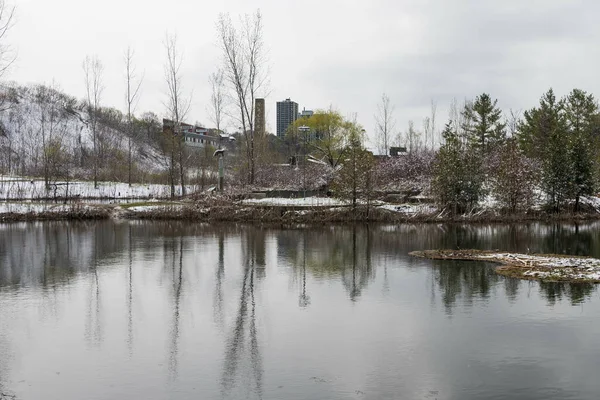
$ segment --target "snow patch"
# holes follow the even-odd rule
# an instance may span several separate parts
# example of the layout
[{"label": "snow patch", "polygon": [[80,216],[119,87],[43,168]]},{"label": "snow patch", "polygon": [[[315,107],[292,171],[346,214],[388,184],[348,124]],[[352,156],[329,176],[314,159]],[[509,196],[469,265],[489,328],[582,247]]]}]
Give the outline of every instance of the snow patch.
[{"label": "snow patch", "polygon": [[253,199],[242,200],[241,203],[247,205],[286,206],[309,207],[334,206],[338,206],[349,205],[345,201],[333,198],[315,197],[308,197],[304,198],[275,198]]}]

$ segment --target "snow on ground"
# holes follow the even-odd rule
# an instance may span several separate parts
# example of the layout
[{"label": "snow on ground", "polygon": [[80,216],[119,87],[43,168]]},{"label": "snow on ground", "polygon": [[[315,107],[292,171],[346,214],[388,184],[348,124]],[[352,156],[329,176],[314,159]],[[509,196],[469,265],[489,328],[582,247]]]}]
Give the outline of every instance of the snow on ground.
[{"label": "snow on ground", "polygon": [[161,210],[175,210],[183,208],[183,205],[179,204],[163,205],[165,204],[161,205],[142,205],[138,206],[128,207],[127,210],[137,212],[145,212]]},{"label": "snow on ground", "polygon": [[591,207],[598,212],[600,212],[600,198],[594,196],[591,196],[587,197],[583,197],[579,200],[583,205],[587,205]]},{"label": "snow on ground", "polygon": [[348,205],[348,203],[340,199],[319,197],[308,197],[304,198],[274,198],[252,199],[241,200],[242,204],[250,205],[285,206],[310,207],[329,206],[339,206]]},{"label": "snow on ground", "polygon": [[487,210],[492,210],[496,209],[500,207],[500,204],[496,197],[492,195],[488,194],[479,201],[479,206],[484,209]]},{"label": "snow on ground", "polygon": [[[276,198],[248,199],[244,200],[240,203],[247,205],[284,206],[297,207],[327,207],[346,206],[350,204],[349,202],[341,199],[318,197],[309,197],[305,198]],[[392,204],[376,201],[372,206],[382,209],[404,214],[417,215],[427,215],[435,213],[437,209],[433,204]],[[359,204],[367,204],[363,201],[360,201]]]},{"label": "snow on ground", "polygon": [[434,213],[438,211],[436,207],[430,204],[404,204],[400,205],[392,204],[387,204],[385,203],[377,207],[378,208],[400,213],[414,215],[429,215]]},{"label": "snow on ground", "polygon": [[498,269],[499,273],[511,276],[514,272],[519,277],[539,279],[547,279],[555,281],[589,281],[600,282],[600,259],[574,256],[543,255],[467,250],[432,250],[430,251],[418,251],[409,253],[414,256],[435,259],[474,260],[498,263],[502,264],[506,267]]},{"label": "snow on ground", "polygon": [[[600,280],[600,259],[592,258],[568,257],[563,257],[521,254],[501,253],[492,253],[488,254],[482,254],[477,256],[478,259],[501,259],[510,265],[514,265],[530,267],[531,269],[522,275],[540,278],[549,278],[559,276],[567,276],[571,279],[581,279]],[[551,270],[535,270],[540,267],[545,268],[551,268]]]},{"label": "snow on ground", "polygon": [[17,214],[37,213],[48,212],[59,212],[71,210],[72,207],[69,205],[58,204],[42,203],[0,203],[0,214],[12,213]]},{"label": "snow on ground", "polygon": [[[170,197],[170,186],[157,184],[133,184],[130,188],[127,183],[111,182],[98,182],[98,188],[94,188],[93,182],[75,181],[68,184],[69,197],[79,197],[83,199],[108,199],[131,198],[166,198]],[[11,200],[21,199],[32,200],[55,197],[55,187],[56,189],[56,196],[64,198],[67,187],[66,182],[57,182],[56,186],[52,185],[47,191],[43,180],[18,180],[15,178],[11,180],[0,179],[0,199]],[[189,194],[194,191],[194,186],[187,186],[186,189]],[[181,191],[181,187],[179,185],[176,189],[176,195],[180,195]]]}]

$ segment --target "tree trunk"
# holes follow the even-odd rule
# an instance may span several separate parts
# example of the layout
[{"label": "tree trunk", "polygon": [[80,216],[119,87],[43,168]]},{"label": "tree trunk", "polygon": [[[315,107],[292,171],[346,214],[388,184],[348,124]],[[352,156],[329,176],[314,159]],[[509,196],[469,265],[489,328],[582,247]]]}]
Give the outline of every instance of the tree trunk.
[{"label": "tree trunk", "polygon": [[184,156],[184,151],[183,144],[179,142],[179,170],[180,174],[181,194],[182,198],[186,195],[185,186],[185,177]]}]

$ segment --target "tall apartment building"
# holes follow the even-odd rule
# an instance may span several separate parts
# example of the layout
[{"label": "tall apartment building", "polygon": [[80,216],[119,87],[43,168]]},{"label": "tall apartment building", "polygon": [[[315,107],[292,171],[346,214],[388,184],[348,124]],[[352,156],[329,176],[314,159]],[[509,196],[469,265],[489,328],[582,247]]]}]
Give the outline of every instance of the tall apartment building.
[{"label": "tall apartment building", "polygon": [[283,101],[277,102],[277,136],[284,139],[287,128],[291,124],[298,119],[298,104],[289,98]]}]

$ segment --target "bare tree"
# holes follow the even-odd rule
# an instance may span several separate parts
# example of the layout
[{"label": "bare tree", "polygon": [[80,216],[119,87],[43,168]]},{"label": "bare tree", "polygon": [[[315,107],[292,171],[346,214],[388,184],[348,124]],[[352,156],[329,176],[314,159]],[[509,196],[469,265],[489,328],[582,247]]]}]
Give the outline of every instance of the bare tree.
[{"label": "bare tree", "polygon": [[248,173],[248,183],[253,184],[255,177],[255,164],[256,160],[254,130],[254,104],[256,99],[260,92],[264,92],[268,83],[267,56],[263,38],[262,14],[258,10],[253,16],[245,15],[241,20],[241,28],[235,27],[228,14],[220,14],[217,24],[217,30],[224,61],[224,78],[233,92],[238,111],[236,117],[241,125],[245,141]]},{"label": "bare tree", "polygon": [[93,143],[93,164],[94,186],[96,189],[98,186],[98,148],[97,125],[100,108],[101,98],[104,87],[102,81],[102,77],[104,68],[97,56],[86,56],[83,65],[84,74],[87,99],[87,108]]},{"label": "bare tree", "polygon": [[41,139],[42,154],[43,172],[45,187],[49,190],[50,172],[50,164],[51,146],[48,144],[53,141],[54,133],[57,123],[58,109],[59,105],[58,92],[54,89],[54,85],[47,87],[44,85],[37,85],[35,91],[35,100],[39,109],[39,118],[38,122],[39,126],[39,135]]},{"label": "bare tree", "polygon": [[129,46],[125,53],[124,58],[126,70],[126,82],[127,120],[128,152],[128,183],[131,187],[132,179],[132,149],[134,140],[133,117],[139,96],[141,85],[143,80],[143,76],[138,79],[134,62],[134,57],[135,53]]},{"label": "bare tree", "polygon": [[468,125],[470,122],[467,115],[461,111],[471,103],[467,99],[464,100],[461,106],[458,101],[455,97],[451,102],[449,112],[449,119],[451,126],[453,132],[455,132],[463,143],[466,143],[466,133],[464,127]]},{"label": "bare tree", "polygon": [[208,108],[209,117],[215,125],[218,132],[221,133],[221,130],[224,118],[226,105],[226,98],[224,82],[224,72],[221,68],[212,73],[209,78],[209,82],[211,87],[211,93],[210,102]]},{"label": "bare tree", "polygon": [[[178,48],[176,35],[171,35],[167,34],[164,44],[167,55],[167,60],[164,67],[165,77],[167,85],[167,100],[165,104],[167,111],[172,122],[172,131],[166,142],[170,142],[170,153],[169,172],[171,188],[171,197],[175,197],[175,172],[176,164],[179,163],[179,176],[181,187],[181,194],[185,197],[185,154],[184,133],[182,129],[182,123],[189,111],[191,100],[189,97],[185,97],[182,90],[182,77],[181,73],[182,55]],[[178,159],[175,159],[176,154]]]},{"label": "bare tree", "polygon": [[417,131],[414,126],[414,122],[412,120],[408,122],[408,129],[406,135],[407,144],[409,148],[408,150],[410,154],[417,153],[420,149],[421,143],[420,132]]},{"label": "bare tree", "polygon": [[389,153],[389,146],[392,139],[393,132],[395,128],[396,122],[393,115],[395,110],[395,106],[391,104],[388,96],[383,92],[380,103],[377,106],[377,114],[375,115],[378,152],[387,156]]},{"label": "bare tree", "polygon": [[[15,7],[7,4],[5,0],[0,0],[0,78],[3,76],[16,59],[16,53],[13,52],[11,48],[6,42],[6,37],[10,29],[13,25],[15,12]],[[6,103],[10,104],[5,93],[1,93],[0,96],[0,111],[6,111],[7,107]]]},{"label": "bare tree", "polygon": [[435,138],[437,134],[436,131],[436,122],[437,108],[437,104],[432,98],[431,103],[431,114],[430,118],[431,142],[431,149],[434,150],[435,146]]},{"label": "bare tree", "polygon": [[521,120],[522,112],[521,110],[516,110],[510,109],[509,111],[509,115],[506,121],[506,126],[507,126],[510,137],[515,137],[518,131],[519,124]]},{"label": "bare tree", "polygon": [[[430,134],[432,138],[433,137],[433,133],[431,127],[431,120],[429,117],[425,117],[423,121],[423,130],[425,147],[426,150],[429,143],[429,140]],[[433,150],[433,146],[432,144],[432,148]]]},{"label": "bare tree", "polygon": [[12,26],[13,26],[15,13],[15,7],[7,4],[6,0],[0,0],[0,77],[2,77],[6,71],[16,59],[16,55],[9,46],[5,43],[7,34]]}]

